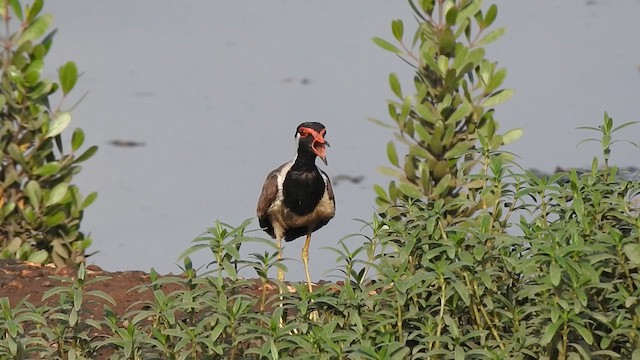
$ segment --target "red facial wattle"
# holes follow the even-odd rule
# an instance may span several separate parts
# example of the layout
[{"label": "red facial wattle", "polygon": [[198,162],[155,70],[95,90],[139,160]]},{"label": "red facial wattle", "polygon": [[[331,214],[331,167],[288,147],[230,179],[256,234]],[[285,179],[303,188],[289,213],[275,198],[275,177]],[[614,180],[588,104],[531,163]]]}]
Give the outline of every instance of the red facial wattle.
[{"label": "red facial wattle", "polygon": [[331,145],[324,139],[324,135],[327,130],[323,129],[319,132],[309,128],[302,128],[300,132],[301,136],[312,136],[313,138],[311,147],[313,152],[327,165],[326,152],[326,147],[329,147]]}]

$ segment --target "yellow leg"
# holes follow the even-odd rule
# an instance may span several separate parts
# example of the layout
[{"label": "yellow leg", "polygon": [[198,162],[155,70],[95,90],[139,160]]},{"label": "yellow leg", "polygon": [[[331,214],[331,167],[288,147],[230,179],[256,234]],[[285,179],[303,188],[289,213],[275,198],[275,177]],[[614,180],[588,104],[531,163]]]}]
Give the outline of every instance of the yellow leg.
[{"label": "yellow leg", "polygon": [[[282,239],[280,237],[277,239],[278,255],[278,260],[279,264],[281,264],[282,258],[282,250],[281,243]],[[284,271],[281,267],[277,267],[277,279],[282,282],[284,281],[285,277]]]},{"label": "yellow leg", "polygon": [[302,250],[302,259],[306,276],[309,292],[312,292],[313,290],[310,276],[309,271],[308,263],[309,259],[308,260],[309,254],[309,248],[311,236],[311,235],[310,231],[307,235],[306,239],[305,244]]}]

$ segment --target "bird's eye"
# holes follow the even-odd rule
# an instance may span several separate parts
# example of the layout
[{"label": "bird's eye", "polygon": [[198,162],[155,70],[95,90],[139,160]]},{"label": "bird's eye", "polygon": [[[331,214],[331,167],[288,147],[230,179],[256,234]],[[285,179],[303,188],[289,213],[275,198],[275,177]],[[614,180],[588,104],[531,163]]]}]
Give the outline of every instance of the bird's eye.
[{"label": "bird's eye", "polygon": [[308,135],[308,131],[305,129],[301,129],[300,128],[299,133],[301,137],[306,137]]}]

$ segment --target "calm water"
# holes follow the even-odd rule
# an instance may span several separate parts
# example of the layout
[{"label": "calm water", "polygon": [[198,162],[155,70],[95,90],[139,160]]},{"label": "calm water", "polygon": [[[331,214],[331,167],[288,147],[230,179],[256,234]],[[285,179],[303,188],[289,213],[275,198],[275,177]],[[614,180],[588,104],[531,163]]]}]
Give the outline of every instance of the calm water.
[{"label": "calm water", "polygon": [[[408,19],[405,28],[411,28],[411,10],[404,1],[280,1],[186,2],[141,0],[118,6],[110,2],[71,0],[46,3],[59,30],[49,62],[49,76],[55,76],[55,68],[71,58],[84,73],[74,96],[90,93],[74,112],[74,125],[84,128],[88,142],[102,146],[97,156],[87,163],[77,181],[85,193],[95,190],[101,195],[86,213],[83,228],[92,234],[97,255],[90,260],[107,270],[156,269],[161,272],[177,271],[176,257],[190,245],[190,241],[218,219],[235,225],[255,215],[255,206],[264,177],[271,170],[294,156],[294,128],[302,121],[321,121],[328,127],[328,172],[333,175],[365,176],[361,184],[341,183],[335,187],[338,216],[314,237],[310,251],[312,276],[317,280],[334,267],[334,254],[322,247],[335,246],[338,239],[361,228],[354,218],[369,220],[374,209],[372,185],[388,181],[374,169],[386,163],[385,144],[393,135],[363,119],[367,116],[387,120],[385,99],[391,98],[386,75],[393,71],[410,81],[411,70],[397,58],[377,48],[370,40],[372,36],[390,37],[389,22],[396,18]],[[557,166],[588,166],[598,146],[591,144],[575,147],[587,134],[574,129],[583,125],[598,126],[606,109],[618,123],[639,119],[640,51],[638,45],[640,1],[612,0],[498,1],[500,12],[497,23],[508,28],[506,37],[488,49],[489,56],[508,69],[507,85],[517,91],[513,99],[497,109],[502,128],[524,127],[525,137],[508,149],[520,155],[522,165],[550,171]],[[614,149],[613,160],[622,165],[637,165],[639,150],[622,144]],[[300,261],[290,261],[288,280],[304,279]],[[298,260],[303,240],[287,244],[285,255]],[[108,144],[113,139],[143,142],[143,147],[118,147]],[[626,139],[640,141],[640,126],[623,132]],[[193,257],[198,265],[210,260],[204,252]],[[245,252],[263,252],[263,248],[255,245]]]}]

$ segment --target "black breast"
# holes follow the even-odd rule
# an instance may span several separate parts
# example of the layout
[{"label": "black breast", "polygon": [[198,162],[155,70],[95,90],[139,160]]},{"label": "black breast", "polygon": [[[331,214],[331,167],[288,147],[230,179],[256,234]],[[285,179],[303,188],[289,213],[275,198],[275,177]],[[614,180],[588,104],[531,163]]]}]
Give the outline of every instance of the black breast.
[{"label": "black breast", "polygon": [[313,171],[297,171],[293,169],[288,172],[283,183],[283,195],[284,205],[294,213],[301,216],[311,213],[317,206],[323,195],[325,190],[325,183],[319,171],[316,167]]}]

